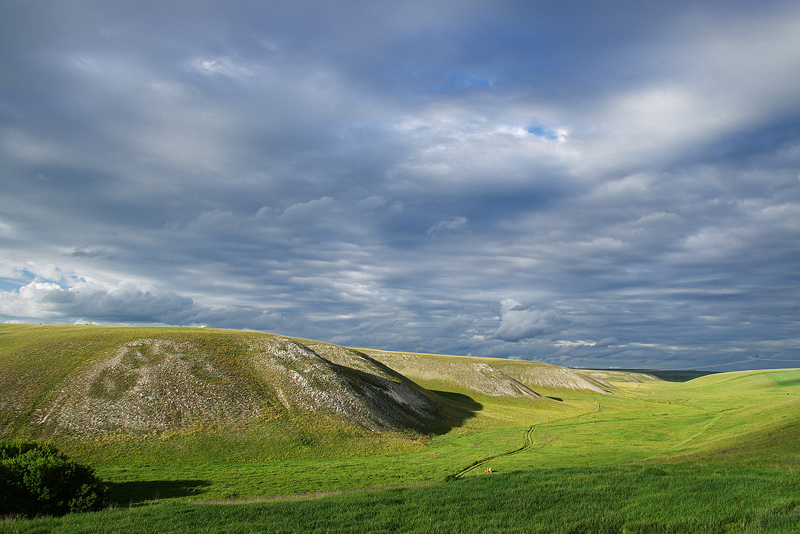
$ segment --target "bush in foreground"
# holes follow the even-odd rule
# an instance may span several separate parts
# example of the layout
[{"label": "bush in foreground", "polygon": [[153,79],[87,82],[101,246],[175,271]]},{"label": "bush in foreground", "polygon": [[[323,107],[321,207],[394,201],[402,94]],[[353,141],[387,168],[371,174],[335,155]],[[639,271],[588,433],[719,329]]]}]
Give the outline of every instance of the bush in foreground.
[{"label": "bush in foreground", "polygon": [[106,490],[91,468],[74,462],[58,451],[52,444],[33,442],[0,442],[0,516],[15,515],[29,517],[41,515],[64,515],[71,512],[80,512],[100,509],[106,504]]}]

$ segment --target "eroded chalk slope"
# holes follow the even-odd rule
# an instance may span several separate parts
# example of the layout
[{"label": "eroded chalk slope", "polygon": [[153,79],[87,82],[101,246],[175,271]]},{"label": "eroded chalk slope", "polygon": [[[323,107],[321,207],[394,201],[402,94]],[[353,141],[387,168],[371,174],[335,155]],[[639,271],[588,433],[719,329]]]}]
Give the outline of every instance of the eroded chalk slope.
[{"label": "eroded chalk slope", "polygon": [[112,353],[64,380],[36,409],[32,422],[42,434],[135,433],[157,433],[201,426],[227,426],[251,423],[289,413],[309,413],[372,429],[411,429],[424,431],[435,427],[441,412],[432,395],[406,378],[360,353],[352,350],[338,357],[341,363],[330,361],[307,346],[292,339],[265,335],[250,335],[231,358],[229,349],[223,359],[212,347],[187,340],[141,338],[123,343]]}]

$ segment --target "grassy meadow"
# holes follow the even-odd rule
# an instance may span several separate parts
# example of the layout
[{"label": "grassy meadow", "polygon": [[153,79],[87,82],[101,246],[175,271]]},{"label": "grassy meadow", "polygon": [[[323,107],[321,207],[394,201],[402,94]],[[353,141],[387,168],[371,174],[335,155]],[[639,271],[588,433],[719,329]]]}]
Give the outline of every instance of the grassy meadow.
[{"label": "grassy meadow", "polygon": [[[423,354],[426,376],[405,375],[429,390],[446,413],[462,415],[445,430],[431,433],[410,429],[390,431],[361,428],[314,414],[288,410],[245,424],[226,426],[195,425],[170,432],[144,434],[56,435],[49,437],[72,458],[92,466],[109,487],[115,505],[101,512],[28,520],[10,518],[0,521],[0,532],[390,532],[711,533],[800,532],[800,370],[770,370],[708,375],[686,381],[608,379],[613,393],[530,385],[542,398],[490,396],[435,372],[463,359]],[[33,418],[38,407],[66,376],[97,361],[121,343],[139,336],[201,339],[205,350],[219,352],[230,369],[242,365],[242,339],[258,334],[184,329],[141,329],[0,325],[0,385],[20,393],[0,404],[2,439],[37,437]],[[526,362],[501,361],[496,368],[518,366]]]},{"label": "grassy meadow", "polygon": [[261,502],[192,504],[180,502],[154,502],[93,513],[1,523],[8,532],[75,533],[98,532],[143,533],[247,533],[252,532],[361,533],[366,532],[447,533],[583,533],[587,534],[652,533],[796,533],[800,518],[800,481],[789,473],[768,469],[700,466],[691,464],[670,464],[656,467],[635,465],[606,467],[546,468],[416,487],[327,496],[322,498]]}]

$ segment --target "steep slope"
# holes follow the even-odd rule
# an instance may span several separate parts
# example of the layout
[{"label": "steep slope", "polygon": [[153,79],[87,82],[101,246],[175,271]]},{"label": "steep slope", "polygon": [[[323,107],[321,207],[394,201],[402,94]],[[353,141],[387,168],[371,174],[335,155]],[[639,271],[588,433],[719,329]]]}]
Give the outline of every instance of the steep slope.
[{"label": "steep slope", "polygon": [[347,352],[347,358],[341,358],[344,364],[333,363],[305,345],[287,338],[262,337],[250,346],[256,351],[252,358],[253,365],[263,379],[274,392],[281,405],[287,409],[328,414],[332,414],[348,422],[369,428],[399,429],[403,428],[430,429],[436,426],[436,419],[442,412],[427,392],[401,375],[384,366],[377,368],[368,357],[351,351]]}]

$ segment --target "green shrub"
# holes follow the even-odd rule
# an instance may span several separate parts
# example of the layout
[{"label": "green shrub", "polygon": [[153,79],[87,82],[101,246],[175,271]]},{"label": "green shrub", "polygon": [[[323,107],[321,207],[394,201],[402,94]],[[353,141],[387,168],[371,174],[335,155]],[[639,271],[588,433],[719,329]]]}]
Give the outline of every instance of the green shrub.
[{"label": "green shrub", "polygon": [[96,476],[91,468],[74,462],[58,451],[52,444],[33,442],[0,442],[0,516],[16,515],[30,517],[41,515],[64,515],[68,513],[96,510],[104,506],[106,502],[106,489]]}]

